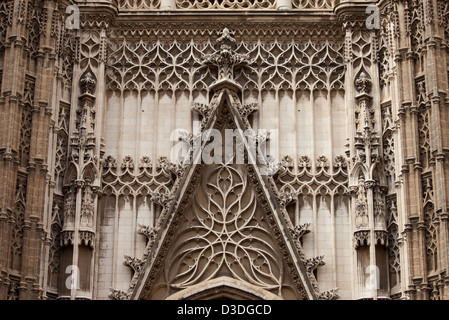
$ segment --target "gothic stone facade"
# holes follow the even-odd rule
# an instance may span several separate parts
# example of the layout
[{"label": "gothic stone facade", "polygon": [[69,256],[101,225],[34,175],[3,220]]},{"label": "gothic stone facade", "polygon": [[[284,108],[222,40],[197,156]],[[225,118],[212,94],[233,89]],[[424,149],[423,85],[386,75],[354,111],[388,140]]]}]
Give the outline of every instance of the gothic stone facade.
[{"label": "gothic stone facade", "polygon": [[[85,0],[1,0],[0,11],[0,299],[204,299],[221,298],[266,299],[449,299],[449,215],[449,100],[448,96],[449,38],[449,3],[445,0]],[[243,154],[244,164],[234,161],[208,164],[170,157],[174,146],[181,142],[208,152],[211,128],[223,134],[227,128],[237,132],[233,155]],[[80,14],[79,29],[66,11]],[[258,134],[258,129],[277,130],[278,135]],[[255,140],[256,159],[245,140]],[[372,23],[380,26],[368,29],[366,21],[373,12]],[[266,153],[274,144],[278,158]]]}]

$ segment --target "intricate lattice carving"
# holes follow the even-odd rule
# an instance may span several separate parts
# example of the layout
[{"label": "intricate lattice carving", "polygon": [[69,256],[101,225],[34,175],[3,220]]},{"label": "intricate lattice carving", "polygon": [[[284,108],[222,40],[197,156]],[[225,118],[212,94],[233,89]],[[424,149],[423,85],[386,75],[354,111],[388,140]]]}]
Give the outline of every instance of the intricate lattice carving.
[{"label": "intricate lattice carving", "polygon": [[142,235],[144,235],[147,239],[147,250],[151,248],[154,243],[155,242],[158,231],[158,229],[153,227],[145,226],[139,224],[137,232]]},{"label": "intricate lattice carving", "polygon": [[[109,47],[109,60],[107,74],[107,85],[110,90],[131,91],[187,91],[191,93],[200,92],[207,93],[209,85],[217,80],[214,72],[202,63],[201,57],[214,51],[215,44],[208,38],[200,42],[177,38],[168,42],[160,40],[156,41],[148,41],[141,39],[135,42],[129,42],[117,39],[112,41]],[[236,51],[248,56],[252,62],[251,66],[241,68],[235,72],[235,79],[242,87],[244,92],[259,95],[263,91],[308,90],[339,90],[343,89],[344,73],[342,50],[342,45],[328,40],[323,42],[301,41],[283,42],[273,39],[268,42],[265,36],[257,40],[236,41]]]},{"label": "intricate lattice carving", "polygon": [[34,0],[28,4],[28,11],[27,15],[28,19],[27,27],[28,31],[28,39],[27,43],[30,57],[34,59],[37,55],[39,51],[40,45],[41,26],[43,21],[44,15],[43,16],[44,9],[46,13],[46,11],[43,7],[43,0]]},{"label": "intricate lattice carving", "polygon": [[396,204],[396,198],[392,199],[387,202],[388,212],[388,220],[387,224],[388,232],[388,246],[389,266],[390,274],[394,275],[396,276],[395,283],[400,283],[400,273],[401,269],[400,260],[400,251],[398,239],[399,239],[398,218],[398,214]]},{"label": "intricate lattice carving", "polygon": [[322,292],[318,297],[319,300],[335,300],[339,298],[340,296],[338,292],[338,288],[337,288]]},{"label": "intricate lattice carving", "polygon": [[358,231],[354,233],[354,245],[355,249],[357,249],[361,246],[369,246],[370,244],[370,231]]},{"label": "intricate lattice carving", "polygon": [[375,230],[374,232],[374,236],[376,245],[387,246],[388,246],[388,234],[386,231],[380,230]]},{"label": "intricate lattice carving", "polygon": [[394,38],[398,38],[400,34],[399,25],[399,15],[397,5],[395,2],[387,3],[381,11],[381,25],[378,50],[379,62],[379,69],[380,83],[383,87],[389,84],[389,78],[395,65],[394,59],[393,59],[396,46]]},{"label": "intricate lattice carving", "polygon": [[23,246],[23,229],[25,210],[25,206],[21,203],[17,203],[15,207],[15,221],[12,229],[11,244],[11,268],[14,270],[20,271],[22,250]]},{"label": "intricate lattice carving", "polygon": [[92,248],[94,247],[95,239],[95,235],[93,232],[89,231],[80,231],[79,236],[79,242],[81,245],[86,246]]},{"label": "intricate lattice carving", "polygon": [[160,0],[120,0],[118,1],[119,9],[122,10],[139,10],[158,9],[160,6]]},{"label": "intricate lattice carving", "polygon": [[437,240],[438,242],[437,234],[438,230],[435,223],[437,220],[434,210],[433,204],[429,203],[424,209],[424,214],[426,230],[426,238],[425,242],[426,246],[427,266],[427,270],[430,272],[438,270],[438,245]]},{"label": "intricate lattice carving", "polygon": [[202,180],[202,184],[194,198],[192,206],[192,216],[186,217],[189,227],[175,243],[173,252],[167,266],[168,283],[171,287],[181,289],[212,278],[221,270],[226,270],[231,273],[233,277],[244,280],[265,289],[278,291],[283,282],[282,275],[282,259],[269,243],[275,242],[263,227],[265,223],[258,210],[254,192],[248,185],[247,177],[237,167],[224,165],[218,165],[207,168]]},{"label": "intricate lattice carving", "polygon": [[320,256],[316,257],[307,259],[306,264],[306,268],[308,272],[312,272],[313,271],[320,266],[324,266],[325,265],[324,256]]},{"label": "intricate lattice carving", "polygon": [[426,3],[424,7],[425,9],[425,23],[428,24],[433,24],[435,16],[434,15],[435,12],[434,3],[432,0],[425,0]]},{"label": "intricate lattice carving", "polygon": [[176,5],[178,9],[235,9],[239,10],[260,9],[276,9],[276,0],[210,0],[206,1],[198,0],[177,0]]},{"label": "intricate lattice carving", "polygon": [[340,0],[292,0],[292,5],[294,9],[312,9],[327,10],[331,10],[337,5],[340,3]]}]

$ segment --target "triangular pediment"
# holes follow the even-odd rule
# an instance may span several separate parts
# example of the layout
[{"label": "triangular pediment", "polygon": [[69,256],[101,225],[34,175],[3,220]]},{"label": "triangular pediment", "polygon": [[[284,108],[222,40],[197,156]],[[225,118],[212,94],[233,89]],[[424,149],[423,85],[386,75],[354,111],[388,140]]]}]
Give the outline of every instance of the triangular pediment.
[{"label": "triangular pediment", "polygon": [[[231,279],[242,284],[241,288],[255,288],[284,299],[315,299],[317,294],[306,267],[306,262],[298,241],[294,241],[290,232],[293,228],[285,211],[280,206],[274,185],[269,176],[261,174],[261,165],[257,159],[251,159],[254,155],[247,142],[234,147],[234,154],[243,150],[245,163],[238,162],[234,156],[230,162],[224,156],[224,145],[222,161],[206,164],[198,159],[208,146],[207,137],[201,145],[201,153],[196,153],[178,181],[160,218],[155,239],[147,247],[141,270],[134,279],[129,297],[133,299],[166,299],[180,292],[195,288],[199,289],[214,280],[222,278]],[[242,137],[240,141],[246,141],[243,135],[250,128],[245,109],[241,104],[235,91],[226,87],[218,90],[213,97],[202,126],[202,132],[221,132],[224,138],[226,129],[231,129]]]}]

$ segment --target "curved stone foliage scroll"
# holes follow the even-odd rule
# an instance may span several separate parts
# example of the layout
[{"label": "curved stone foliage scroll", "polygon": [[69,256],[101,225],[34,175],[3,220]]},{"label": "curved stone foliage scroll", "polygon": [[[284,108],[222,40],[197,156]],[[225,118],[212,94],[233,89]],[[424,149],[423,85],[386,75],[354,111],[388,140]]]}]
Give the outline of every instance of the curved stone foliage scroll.
[{"label": "curved stone foliage scroll", "polygon": [[12,24],[13,8],[13,1],[9,0],[10,1],[3,1],[0,5],[0,52],[4,51],[4,44],[5,46],[7,27]]},{"label": "curved stone foliage scroll", "polygon": [[118,0],[118,5],[120,10],[137,10],[154,9],[158,9],[160,6],[160,0]]},{"label": "curved stone foliage scroll", "polygon": [[132,157],[128,156],[124,158],[119,171],[117,168],[117,161],[111,156],[107,156],[103,164],[104,169],[103,178],[103,192],[108,195],[113,194],[117,196],[123,196],[127,197],[134,196],[148,196],[153,200],[156,194],[162,194],[169,195],[174,182],[174,178],[170,168],[170,164],[165,157],[160,158],[154,168],[149,157],[143,157],[134,171],[134,163]]},{"label": "curved stone foliage scroll", "polygon": [[[108,54],[107,87],[113,91],[127,92],[132,91],[145,92],[178,92],[186,91],[192,94],[200,92],[206,94],[210,84],[217,80],[213,68],[209,68],[202,63],[202,57],[215,52],[215,44],[211,37],[205,37],[201,41],[178,37],[167,39],[163,37],[150,41],[144,38],[138,40],[130,41],[120,37],[111,39]],[[259,36],[255,38],[250,36],[236,42],[236,52],[247,55],[252,64],[241,68],[235,72],[235,81],[243,87],[244,94],[261,95],[264,91],[329,90],[343,90],[344,74],[343,44],[329,40],[317,42],[310,40],[301,40],[293,38],[281,41],[273,37]]]}]

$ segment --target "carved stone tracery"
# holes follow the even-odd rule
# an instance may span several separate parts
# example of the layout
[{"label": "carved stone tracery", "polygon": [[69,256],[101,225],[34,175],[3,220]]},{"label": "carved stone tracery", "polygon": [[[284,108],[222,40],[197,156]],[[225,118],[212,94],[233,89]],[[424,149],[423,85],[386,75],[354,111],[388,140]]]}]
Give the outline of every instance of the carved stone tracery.
[{"label": "carved stone tracery", "polygon": [[[210,84],[220,79],[203,63],[202,56],[212,58],[215,53],[210,56],[210,52],[215,46],[209,36],[200,42],[187,40],[177,36],[174,41],[166,42],[162,37],[157,41],[148,43],[144,37],[134,41],[127,41],[121,38],[111,38],[108,55],[107,85],[110,90],[124,92],[158,92],[163,91],[174,92],[185,91],[192,94],[202,93],[207,94]],[[320,90],[342,90],[344,78],[342,47],[340,43],[327,40],[323,42],[316,42],[302,38],[300,41],[281,43],[273,37],[268,43],[263,35],[259,36],[260,40],[248,38],[243,34],[238,36],[236,31],[236,39],[234,44],[243,57],[247,56],[253,63],[249,66],[236,70],[234,76],[235,80],[243,89],[244,94],[259,96],[265,91]],[[328,61],[324,66],[319,61]],[[157,35],[149,34],[150,39]],[[277,50],[273,51],[273,45]]]},{"label": "carved stone tracery", "polygon": [[161,0],[119,0],[118,2],[118,6],[120,10],[143,10],[154,9],[158,9],[160,5]]},{"label": "carved stone tracery", "polygon": [[240,1],[234,0],[226,0],[222,1],[216,0],[201,1],[197,0],[176,0],[176,7],[179,9],[235,9],[239,10],[262,9],[276,9],[276,0],[244,0]]}]

